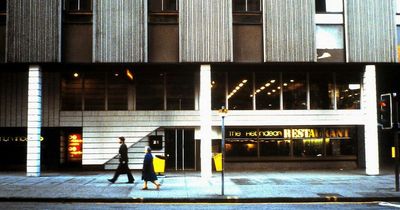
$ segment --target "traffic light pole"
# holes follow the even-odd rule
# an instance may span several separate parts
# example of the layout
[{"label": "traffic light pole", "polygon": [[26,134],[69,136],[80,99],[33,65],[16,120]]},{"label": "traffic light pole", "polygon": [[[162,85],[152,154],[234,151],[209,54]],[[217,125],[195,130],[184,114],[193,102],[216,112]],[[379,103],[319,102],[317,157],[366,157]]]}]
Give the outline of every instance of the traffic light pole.
[{"label": "traffic light pole", "polygon": [[398,193],[399,189],[399,138],[398,140],[399,132],[399,114],[398,110],[399,106],[399,99],[397,95],[394,95],[394,116],[394,128],[393,130],[394,134],[394,138],[395,156],[395,184],[396,190]]}]

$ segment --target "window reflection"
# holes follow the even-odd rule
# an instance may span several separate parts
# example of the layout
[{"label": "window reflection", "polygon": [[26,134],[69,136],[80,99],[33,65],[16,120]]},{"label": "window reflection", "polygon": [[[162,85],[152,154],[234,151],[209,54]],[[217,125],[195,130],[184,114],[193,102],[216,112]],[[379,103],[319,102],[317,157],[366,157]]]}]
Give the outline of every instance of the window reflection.
[{"label": "window reflection", "polygon": [[336,76],[336,92],[337,108],[340,109],[360,109],[361,77],[362,76],[358,73],[337,73]]},{"label": "window reflection", "polygon": [[281,89],[280,82],[279,73],[261,73],[257,72],[256,74],[255,85],[255,89],[256,87],[254,94],[256,98],[256,109],[259,110],[276,110],[280,109],[280,101]]},{"label": "window reflection", "polygon": [[107,96],[108,102],[108,110],[128,110],[128,83],[126,79],[121,75],[113,73],[109,73],[107,74],[108,82],[108,89],[107,93],[108,97]]},{"label": "window reflection", "polygon": [[105,75],[104,73],[94,72],[86,72],[84,78],[84,109],[87,110],[105,110]]},{"label": "window reflection", "polygon": [[289,156],[290,152],[290,140],[282,140],[284,139],[277,140],[261,139],[259,140],[260,144],[260,156]]},{"label": "window reflection", "polygon": [[323,138],[319,138],[315,139],[294,139],[293,144],[294,156],[303,157],[319,157],[323,156]]},{"label": "window reflection", "polygon": [[230,73],[228,79],[228,93],[227,100],[228,98],[229,109],[234,110],[249,110],[253,109],[253,97],[252,99],[253,91],[253,86],[252,73],[250,72],[247,72],[243,73]]},{"label": "window reflection", "polygon": [[257,140],[252,139],[249,139],[245,140],[227,140],[225,144],[225,151],[227,156],[232,157],[257,157],[257,149],[258,151],[257,144]]},{"label": "window reflection", "polygon": [[136,74],[136,110],[164,110],[164,73],[160,72],[140,72]]},{"label": "window reflection", "polygon": [[309,79],[310,85],[310,108],[313,109],[334,109],[334,99],[335,101],[333,74],[331,73],[310,73]]},{"label": "window reflection", "polygon": [[73,72],[67,72],[69,73],[65,73],[62,75],[61,86],[61,95],[62,99],[60,100],[62,101],[61,108],[63,110],[82,110],[82,94],[83,90],[82,83],[82,78],[80,74],[79,73],[75,73],[75,77]]},{"label": "window reflection", "polygon": [[222,105],[226,107],[225,101],[226,99],[225,94],[226,96],[226,73],[224,72],[212,72],[211,79],[212,97],[211,101],[212,105],[212,110],[216,110],[221,109]]},{"label": "window reflection", "polygon": [[194,110],[194,74],[190,73],[176,72],[170,72],[166,74],[167,83],[167,110]]},{"label": "window reflection", "polygon": [[303,109],[307,109],[307,95],[306,74],[304,73],[283,73],[282,87],[283,89],[283,103],[284,109],[290,110]]}]

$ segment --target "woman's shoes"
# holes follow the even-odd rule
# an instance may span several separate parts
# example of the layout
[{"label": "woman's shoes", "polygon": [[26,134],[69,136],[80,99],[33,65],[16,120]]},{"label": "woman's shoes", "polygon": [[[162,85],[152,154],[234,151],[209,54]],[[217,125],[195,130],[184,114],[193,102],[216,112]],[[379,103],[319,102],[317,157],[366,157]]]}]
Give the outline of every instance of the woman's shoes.
[{"label": "woman's shoes", "polygon": [[147,190],[148,188],[147,187],[143,187],[142,190]]},{"label": "woman's shoes", "polygon": [[157,184],[156,187],[157,191],[158,189],[159,191],[161,184]]}]

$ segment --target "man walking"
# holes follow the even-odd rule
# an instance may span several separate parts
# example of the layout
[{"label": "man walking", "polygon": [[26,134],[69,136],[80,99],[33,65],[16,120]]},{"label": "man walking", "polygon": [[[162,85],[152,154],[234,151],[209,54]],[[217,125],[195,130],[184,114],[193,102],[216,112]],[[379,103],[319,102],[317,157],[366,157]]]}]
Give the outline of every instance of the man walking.
[{"label": "man walking", "polygon": [[127,147],[125,143],[125,138],[123,137],[119,137],[120,142],[119,142],[121,145],[119,149],[119,164],[117,169],[112,179],[108,179],[109,182],[114,183],[118,178],[120,174],[126,173],[128,178],[128,183],[134,183],[134,179],[128,166],[128,151]]}]

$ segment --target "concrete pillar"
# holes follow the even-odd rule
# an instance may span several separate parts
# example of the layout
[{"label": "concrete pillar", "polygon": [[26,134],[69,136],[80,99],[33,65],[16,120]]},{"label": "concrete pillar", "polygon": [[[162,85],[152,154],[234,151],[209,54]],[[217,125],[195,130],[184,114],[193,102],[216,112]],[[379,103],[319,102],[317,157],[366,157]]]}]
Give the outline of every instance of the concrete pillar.
[{"label": "concrete pillar", "polygon": [[201,152],[200,156],[201,160],[201,174],[202,178],[211,178],[212,174],[212,167],[211,163],[212,153],[212,144],[211,139],[212,127],[211,122],[212,124],[211,114],[212,116],[211,109],[211,69],[210,65],[200,65],[200,103],[199,107],[201,120],[200,130],[201,148]]},{"label": "concrete pillar", "polygon": [[376,83],[376,70],[374,65],[367,65],[363,77],[363,94],[362,109],[364,113],[365,117],[364,133],[365,139],[365,155],[366,175],[379,175],[379,155],[378,132],[377,128],[378,124],[377,112]]},{"label": "concrete pillar", "polygon": [[40,172],[41,166],[40,162],[41,160],[40,156],[41,152],[40,137],[41,139],[41,108],[42,98],[41,98],[42,78],[40,68],[39,66],[29,66],[28,87],[28,106],[27,129],[27,161],[26,176],[40,176]]}]

